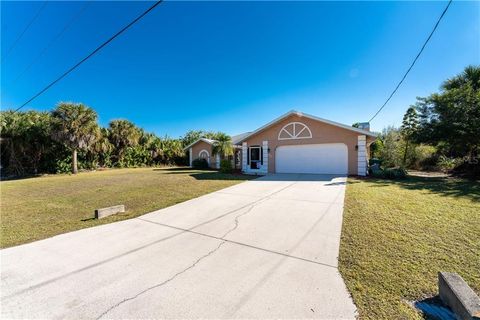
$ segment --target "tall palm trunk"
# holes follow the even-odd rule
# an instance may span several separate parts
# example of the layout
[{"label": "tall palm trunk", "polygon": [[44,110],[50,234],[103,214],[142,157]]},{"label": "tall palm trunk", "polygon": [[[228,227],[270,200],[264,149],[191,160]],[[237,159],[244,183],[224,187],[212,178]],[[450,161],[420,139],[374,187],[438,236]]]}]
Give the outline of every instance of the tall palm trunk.
[{"label": "tall palm trunk", "polygon": [[72,172],[73,174],[77,174],[78,173],[77,158],[77,150],[75,149],[73,149],[72,154]]}]

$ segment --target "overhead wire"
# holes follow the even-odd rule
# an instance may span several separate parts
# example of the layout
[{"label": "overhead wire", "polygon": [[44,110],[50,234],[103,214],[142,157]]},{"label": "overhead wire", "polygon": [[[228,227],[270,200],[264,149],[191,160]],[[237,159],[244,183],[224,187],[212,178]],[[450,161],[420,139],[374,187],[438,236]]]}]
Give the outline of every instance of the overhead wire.
[{"label": "overhead wire", "polygon": [[442,19],[445,15],[451,4],[453,0],[449,0],[449,1],[447,5],[440,16],[437,20],[432,30],[414,59],[407,70],[404,74],[400,81],[383,104],[379,109],[373,116],[369,121],[370,122],[381,112],[397,91],[406,78],[409,73],[410,72],[422,53],[435,32]]},{"label": "overhead wire", "polygon": [[86,1],[84,5],[72,16],[62,29],[39,53],[17,76],[10,84],[11,85],[15,83],[44,55],[56,41],[58,41],[63,35],[74,23],[85,11],[88,6],[93,2],[91,1]]},{"label": "overhead wire", "polygon": [[129,23],[122,28],[112,36],[100,45],[89,54],[78,62],[68,69],[53,81],[21,105],[13,111],[18,111],[32,101],[42,94],[61,80],[66,76],[77,68],[82,64],[93,56],[124,32],[141,19],[163,2],[163,0],[159,0],[161,1],[156,1],[153,5],[148,8],[137,17]]},{"label": "overhead wire", "polygon": [[6,52],[1,61],[4,62],[4,61],[9,55],[12,51],[17,45],[25,34],[30,28],[40,15],[48,3],[48,2],[49,1],[45,0],[34,16],[33,16],[25,27],[22,31],[17,37],[9,48]]}]

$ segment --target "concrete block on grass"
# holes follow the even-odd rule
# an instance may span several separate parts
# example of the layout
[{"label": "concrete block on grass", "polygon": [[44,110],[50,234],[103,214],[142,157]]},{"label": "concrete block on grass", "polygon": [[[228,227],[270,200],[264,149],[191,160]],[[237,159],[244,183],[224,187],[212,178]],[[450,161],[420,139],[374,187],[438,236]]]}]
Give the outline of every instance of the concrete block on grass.
[{"label": "concrete block on grass", "polygon": [[455,273],[439,272],[438,276],[439,294],[442,301],[451,308],[456,315],[458,319],[465,320],[480,320],[480,299],[476,294],[463,279],[462,277]]},{"label": "concrete block on grass", "polygon": [[106,217],[114,214],[121,213],[125,212],[125,206],[123,205],[118,205],[110,207],[98,209],[95,210],[95,218],[98,219]]}]

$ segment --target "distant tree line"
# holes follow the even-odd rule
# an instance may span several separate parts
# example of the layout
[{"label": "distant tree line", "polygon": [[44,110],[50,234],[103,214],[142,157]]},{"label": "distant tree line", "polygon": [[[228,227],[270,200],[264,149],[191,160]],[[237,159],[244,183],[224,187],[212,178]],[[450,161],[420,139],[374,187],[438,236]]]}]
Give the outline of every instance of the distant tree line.
[{"label": "distant tree line", "polygon": [[440,169],[444,171],[455,172],[478,178],[480,173],[480,66],[468,66],[462,73],[447,80],[442,85],[439,93],[434,93],[427,97],[418,97],[416,103],[408,108],[405,114],[400,128],[389,127],[383,130],[371,147],[372,156],[380,159],[385,167],[401,167],[419,169]]},{"label": "distant tree line", "polygon": [[21,112],[7,111],[0,112],[0,127],[1,167],[2,175],[11,175],[18,176],[41,173],[60,173],[71,172],[76,173],[80,170],[93,170],[98,168],[155,166],[160,165],[186,165],[188,160],[183,148],[192,142],[202,137],[215,139],[229,137],[224,134],[197,130],[187,132],[183,137],[177,139],[166,136],[162,137],[146,131],[127,120],[112,120],[107,128],[102,128],[97,121],[98,115],[92,108],[80,103],[67,103],[61,102],[52,112],[30,111]]}]

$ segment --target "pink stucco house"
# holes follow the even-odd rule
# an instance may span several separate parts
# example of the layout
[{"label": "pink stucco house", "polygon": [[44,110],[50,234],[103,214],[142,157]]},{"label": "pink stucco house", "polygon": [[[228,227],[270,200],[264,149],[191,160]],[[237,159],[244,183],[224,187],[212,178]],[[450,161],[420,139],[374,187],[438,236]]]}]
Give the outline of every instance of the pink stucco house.
[{"label": "pink stucco house", "polygon": [[[377,136],[369,131],[368,124],[362,124],[362,129],[324,119],[296,111],[291,111],[255,130],[232,137],[232,141],[236,149],[235,155],[233,160],[235,167],[248,174],[287,173],[306,173],[356,175],[363,176],[367,174],[368,148]],[[189,154],[190,166],[195,158],[205,158],[212,168],[218,168],[220,163],[220,155],[212,155],[212,147],[216,141],[202,138],[194,142],[185,148]]]}]

